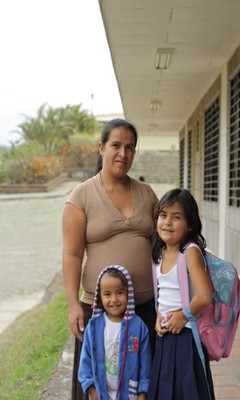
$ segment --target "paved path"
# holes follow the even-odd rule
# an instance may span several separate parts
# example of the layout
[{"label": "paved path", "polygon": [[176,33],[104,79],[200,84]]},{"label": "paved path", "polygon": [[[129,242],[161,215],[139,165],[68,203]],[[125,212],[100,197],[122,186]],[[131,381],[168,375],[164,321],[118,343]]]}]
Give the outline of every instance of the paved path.
[{"label": "paved path", "polygon": [[64,204],[68,194],[77,183],[69,181],[48,193],[41,193],[0,195],[0,219],[1,223],[0,244],[0,333],[4,331],[10,323],[14,322],[16,317],[38,304],[42,299],[46,289],[52,281],[57,272],[61,271],[61,218]]},{"label": "paved path", "polygon": [[239,325],[230,357],[226,359],[223,359],[218,362],[211,362],[215,390],[216,400],[240,400],[240,327]]}]

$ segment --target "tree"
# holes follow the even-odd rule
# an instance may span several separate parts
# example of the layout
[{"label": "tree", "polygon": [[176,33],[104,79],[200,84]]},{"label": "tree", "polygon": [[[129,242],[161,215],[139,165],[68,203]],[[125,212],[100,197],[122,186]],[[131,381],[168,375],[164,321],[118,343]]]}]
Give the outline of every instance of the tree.
[{"label": "tree", "polygon": [[81,109],[82,105],[81,104],[75,105],[68,105],[64,107],[54,108],[45,103],[38,109],[36,117],[25,116],[25,121],[18,125],[18,132],[24,142],[39,142],[43,147],[46,155],[54,153],[57,147],[61,142],[69,140],[70,135],[83,132],[88,133],[92,133],[93,119],[86,111]]}]

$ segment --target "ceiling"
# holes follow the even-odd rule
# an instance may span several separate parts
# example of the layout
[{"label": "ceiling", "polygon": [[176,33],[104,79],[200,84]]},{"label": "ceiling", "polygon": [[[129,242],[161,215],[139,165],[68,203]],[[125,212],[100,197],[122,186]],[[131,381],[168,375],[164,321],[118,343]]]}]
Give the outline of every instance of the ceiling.
[{"label": "ceiling", "polygon": [[[177,135],[209,87],[219,75],[224,64],[230,57],[240,43],[240,0],[99,0],[104,25],[124,110],[125,117],[136,123],[140,135],[147,135],[152,136],[159,135],[166,136]],[[172,48],[173,52],[169,68],[164,70],[157,70],[154,66],[156,52],[157,48]],[[159,110],[155,111],[150,110],[151,101],[156,99],[160,101]]]}]

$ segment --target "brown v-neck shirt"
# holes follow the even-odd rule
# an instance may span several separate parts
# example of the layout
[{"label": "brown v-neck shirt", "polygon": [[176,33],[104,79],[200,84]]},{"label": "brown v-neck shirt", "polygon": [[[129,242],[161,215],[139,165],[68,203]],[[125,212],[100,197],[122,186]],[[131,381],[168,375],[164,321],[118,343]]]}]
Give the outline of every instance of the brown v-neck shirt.
[{"label": "brown v-neck shirt", "polygon": [[149,185],[131,178],[131,187],[133,198],[133,211],[131,216],[127,218],[114,206],[104,189],[99,174],[92,178],[76,186],[70,195],[68,202],[76,206],[84,212],[87,218],[86,239],[86,260],[83,266],[82,283],[83,290],[82,301],[89,304],[93,304],[95,289],[97,278],[101,270],[105,267],[114,264],[122,265],[128,270],[132,278],[135,294],[135,303],[138,304],[144,303],[153,298],[152,270],[151,265],[151,245],[150,238],[154,231],[153,211],[158,199],[154,192]]}]

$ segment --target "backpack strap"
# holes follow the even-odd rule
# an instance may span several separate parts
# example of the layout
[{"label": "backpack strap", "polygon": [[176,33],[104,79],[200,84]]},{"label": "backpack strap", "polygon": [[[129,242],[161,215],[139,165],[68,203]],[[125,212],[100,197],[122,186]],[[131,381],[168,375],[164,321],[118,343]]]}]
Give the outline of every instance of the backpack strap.
[{"label": "backpack strap", "polygon": [[190,302],[189,289],[188,278],[187,267],[186,256],[187,250],[191,247],[195,247],[199,248],[195,243],[189,245],[185,248],[184,253],[179,252],[177,266],[177,271],[181,294],[183,312],[187,319],[190,321],[193,335],[195,342],[204,371],[207,383],[209,393],[209,397],[211,400],[211,396],[208,383],[206,370],[205,359],[199,334],[197,323],[197,317],[192,314],[190,307]]},{"label": "backpack strap", "polygon": [[155,303],[156,308],[157,306],[157,299],[158,295],[157,297],[158,292],[157,287],[157,265],[152,259],[152,268],[153,284],[154,293]]}]

